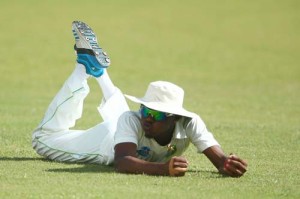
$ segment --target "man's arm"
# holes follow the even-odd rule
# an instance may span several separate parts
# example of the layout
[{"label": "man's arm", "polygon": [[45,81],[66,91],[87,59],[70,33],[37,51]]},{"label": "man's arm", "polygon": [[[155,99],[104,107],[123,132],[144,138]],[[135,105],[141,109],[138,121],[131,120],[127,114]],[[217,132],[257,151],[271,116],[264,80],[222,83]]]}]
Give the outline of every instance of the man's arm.
[{"label": "man's arm", "polygon": [[183,176],[187,170],[188,164],[187,160],[182,157],[174,157],[169,161],[165,163],[148,162],[137,158],[136,155],[137,146],[133,143],[120,143],[115,146],[115,154],[114,165],[117,172],[124,173],[144,174],[153,175],[164,175],[179,176]]},{"label": "man's arm", "polygon": [[243,175],[247,170],[247,161],[243,160],[237,156],[232,154],[227,157],[219,146],[212,146],[203,151],[207,158],[211,161],[221,174],[228,175],[232,177],[239,177]]}]

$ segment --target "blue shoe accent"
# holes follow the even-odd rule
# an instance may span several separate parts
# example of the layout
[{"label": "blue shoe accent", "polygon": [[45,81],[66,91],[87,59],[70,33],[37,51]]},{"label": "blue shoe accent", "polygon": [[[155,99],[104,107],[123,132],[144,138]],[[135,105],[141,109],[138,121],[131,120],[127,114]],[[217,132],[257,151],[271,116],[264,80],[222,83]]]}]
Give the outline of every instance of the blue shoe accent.
[{"label": "blue shoe accent", "polygon": [[100,77],[103,73],[103,66],[101,66],[95,56],[87,54],[77,54],[77,62],[84,65],[86,69],[86,73],[91,75],[95,77]]}]

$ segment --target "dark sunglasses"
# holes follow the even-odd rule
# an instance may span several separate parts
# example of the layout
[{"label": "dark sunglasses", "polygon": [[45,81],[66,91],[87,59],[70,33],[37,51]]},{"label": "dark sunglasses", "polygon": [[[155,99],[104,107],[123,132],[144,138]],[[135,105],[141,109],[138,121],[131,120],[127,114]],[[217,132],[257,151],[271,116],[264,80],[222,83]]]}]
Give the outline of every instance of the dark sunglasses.
[{"label": "dark sunglasses", "polygon": [[173,114],[167,113],[154,110],[147,107],[143,105],[141,105],[140,110],[140,112],[143,118],[148,118],[146,117],[150,116],[156,121],[162,121],[166,120],[166,118],[175,115]]}]

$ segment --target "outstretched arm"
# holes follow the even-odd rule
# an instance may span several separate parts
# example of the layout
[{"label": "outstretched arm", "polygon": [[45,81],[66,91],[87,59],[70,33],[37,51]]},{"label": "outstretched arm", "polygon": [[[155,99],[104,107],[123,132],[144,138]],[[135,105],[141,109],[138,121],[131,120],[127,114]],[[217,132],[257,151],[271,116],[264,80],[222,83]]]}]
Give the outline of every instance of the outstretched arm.
[{"label": "outstretched arm", "polygon": [[212,146],[203,151],[207,158],[211,161],[221,174],[227,175],[233,177],[241,177],[247,170],[247,162],[244,160],[233,154],[226,156],[222,150],[219,146]]},{"label": "outstretched arm", "polygon": [[124,173],[144,174],[153,175],[162,175],[179,176],[183,176],[187,170],[188,164],[187,160],[182,157],[174,157],[169,161],[165,163],[148,162],[137,158],[136,154],[137,146],[133,143],[120,143],[115,146],[115,158],[114,165],[117,172]]}]

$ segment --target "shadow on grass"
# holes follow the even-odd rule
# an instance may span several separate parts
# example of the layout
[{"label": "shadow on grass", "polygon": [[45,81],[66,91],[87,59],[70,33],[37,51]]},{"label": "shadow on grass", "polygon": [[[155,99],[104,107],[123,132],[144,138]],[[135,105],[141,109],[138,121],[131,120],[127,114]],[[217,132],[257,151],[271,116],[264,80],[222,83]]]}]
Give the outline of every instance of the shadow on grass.
[{"label": "shadow on grass", "polygon": [[[83,164],[82,162],[83,167],[69,168],[68,168],[49,169],[45,171],[52,172],[61,173],[65,172],[76,173],[94,173],[92,172],[99,173],[114,173],[115,171],[113,166],[109,166],[94,164]],[[201,177],[207,176],[206,178],[225,178],[228,176],[224,176],[219,173],[215,171],[199,170],[192,170],[194,169],[186,171],[189,173],[193,173],[199,175],[201,175]],[[127,175],[136,175],[134,174],[124,174]],[[66,164],[71,164],[69,163],[63,163]]]},{"label": "shadow on grass", "polygon": [[42,157],[37,158],[31,157],[0,157],[0,161],[50,161]]},{"label": "shadow on grass", "polygon": [[101,165],[97,164],[81,163],[74,163],[60,162],[51,160],[41,157],[0,157],[0,161],[15,161],[19,162],[30,161],[34,161],[53,162],[58,163],[66,165],[82,165],[82,167],[67,168],[51,169],[45,170],[48,172],[55,172],[60,173],[64,172],[77,173],[94,173],[92,172],[99,173],[110,173],[115,172],[113,167],[111,166]]},{"label": "shadow on grass", "polygon": [[[208,176],[205,178],[226,178],[230,176],[227,176],[223,175],[216,171],[200,170],[191,169],[186,172],[188,173],[194,173],[198,175],[201,175],[204,174]],[[205,176],[201,176],[202,178]]]},{"label": "shadow on grass", "polygon": [[[73,173],[114,173],[115,171],[113,166],[109,166],[97,164],[79,163],[75,163],[59,162],[51,160],[41,157],[0,157],[0,161],[18,161],[22,162],[23,161],[37,161],[50,162],[54,162],[69,165],[75,164],[80,165],[83,167],[66,168],[48,169],[47,172],[62,173],[66,172]],[[190,173],[194,173],[196,175],[200,175],[202,176],[200,177],[211,178],[226,178],[229,176],[225,176],[221,174],[216,171],[202,170],[191,169],[186,172]],[[202,174],[203,174],[205,175],[203,177]]]},{"label": "shadow on grass", "polygon": [[83,166],[84,167],[66,168],[50,169],[46,170],[47,172],[62,173],[68,172],[71,173],[114,173],[115,171],[113,167],[112,166],[108,166],[96,164],[82,164]]}]

